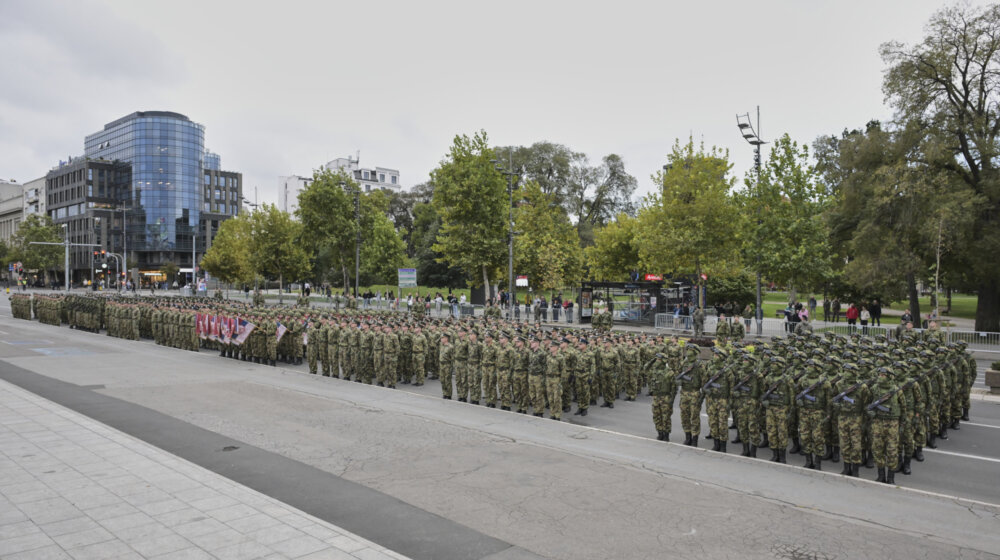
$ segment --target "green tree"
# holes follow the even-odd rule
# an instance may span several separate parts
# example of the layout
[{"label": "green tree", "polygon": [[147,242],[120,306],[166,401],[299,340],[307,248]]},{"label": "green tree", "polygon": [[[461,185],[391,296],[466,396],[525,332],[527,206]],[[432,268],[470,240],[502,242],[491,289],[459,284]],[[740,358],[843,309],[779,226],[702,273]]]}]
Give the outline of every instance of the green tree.
[{"label": "green tree", "polygon": [[250,249],[252,234],[252,224],[247,214],[242,214],[224,221],[220,226],[211,246],[200,261],[200,265],[211,274],[223,282],[230,284],[235,283],[252,283],[254,275],[253,261]]},{"label": "green tree", "polygon": [[815,170],[809,161],[808,147],[797,144],[786,133],[776,141],[759,177],[751,171],[745,179],[746,189],[736,195],[746,220],[747,228],[743,243],[746,266],[759,270],[765,278],[789,287],[794,299],[795,288],[808,289],[822,288],[832,273],[829,236],[823,216],[823,212],[828,202],[827,190],[817,179]]},{"label": "green tree", "polygon": [[637,245],[638,223],[637,219],[626,214],[619,214],[616,220],[595,231],[593,245],[585,249],[586,259],[590,269],[590,278],[611,281],[624,280],[627,276],[629,271],[638,269],[640,261]]},{"label": "green tree", "polygon": [[286,212],[279,210],[275,205],[265,204],[250,215],[249,219],[252,229],[250,243],[253,264],[257,273],[266,278],[277,278],[279,282],[279,299],[286,278],[293,280],[300,280],[310,272],[309,256],[302,244],[302,225],[296,221]]},{"label": "green tree", "polygon": [[516,273],[527,275],[532,286],[539,290],[550,290],[577,283],[582,275],[583,252],[579,244],[575,230],[564,210],[557,205],[555,195],[543,193],[538,183],[530,181],[520,189],[518,194],[520,201],[514,215],[517,234],[514,250]]},{"label": "green tree", "polygon": [[483,286],[488,300],[490,282],[503,266],[507,251],[506,237],[507,233],[506,220],[508,200],[504,178],[493,167],[494,152],[489,146],[486,131],[480,131],[471,137],[464,135],[456,136],[448,155],[431,174],[434,185],[433,204],[441,219],[434,250],[441,253],[443,261],[462,270],[473,287]]},{"label": "green tree", "polygon": [[350,286],[349,278],[354,269],[356,233],[357,229],[354,211],[354,191],[360,187],[349,175],[341,171],[335,172],[324,170],[314,174],[313,182],[299,193],[296,214],[307,234],[303,240],[309,255],[314,259],[314,268],[319,280],[332,280],[339,275],[345,288]]},{"label": "green tree", "polygon": [[571,170],[571,182],[565,206],[570,214],[576,216],[578,233],[582,245],[586,247],[594,244],[594,230],[606,224],[619,214],[635,216],[636,208],[633,196],[637,186],[637,180],[625,170],[624,161],[617,154],[609,154],[603,158],[601,164],[593,167],[586,165],[586,158]]},{"label": "green tree", "polygon": [[741,268],[739,249],[741,245],[740,234],[743,230],[742,216],[730,192],[736,180],[728,175],[732,165],[728,162],[728,152],[713,147],[707,150],[703,144],[696,146],[692,138],[684,146],[677,141],[668,157],[667,169],[653,174],[653,179],[662,188],[648,196],[638,216],[637,246],[641,263],[647,270],[662,271],[670,275],[695,274],[700,284],[702,274],[733,273]]},{"label": "green tree", "polygon": [[48,215],[31,214],[20,223],[16,232],[10,240],[10,260],[21,262],[24,270],[47,270],[54,269],[63,263],[65,248],[51,245],[32,245],[33,242],[58,243],[63,243],[63,229],[58,225],[54,224]]},{"label": "green tree", "polygon": [[421,202],[414,205],[414,225],[411,234],[414,244],[414,257],[416,261],[418,280],[421,285],[449,288],[460,288],[465,286],[465,277],[460,269],[450,266],[446,263],[442,254],[434,250],[441,219],[431,203]]},{"label": "green tree", "polygon": [[179,272],[179,268],[176,264],[171,261],[166,261],[162,266],[160,270],[163,274],[167,282],[168,288],[177,280],[177,276]]},{"label": "green tree", "polygon": [[[882,45],[881,54],[888,67],[884,75],[883,90],[887,99],[896,110],[896,119],[906,127],[908,122],[927,131],[927,140],[938,148],[922,149],[918,153],[927,158],[925,163],[946,174],[971,191],[979,200],[973,212],[972,238],[976,241],[956,250],[951,259],[964,278],[978,293],[975,329],[985,331],[1000,331],[1000,260],[994,257],[1000,250],[1000,175],[996,163],[1000,154],[1000,5],[979,6],[960,4],[937,12],[926,27],[926,36],[921,42],[908,46],[894,41]],[[956,189],[958,197],[969,198],[966,194]],[[941,154],[948,157],[926,157]]]},{"label": "green tree", "polygon": [[364,284],[395,284],[397,276],[397,269],[406,263],[405,243],[400,237],[387,213],[391,202],[391,194],[380,190],[366,194],[361,199],[361,224],[362,238],[360,272]]}]

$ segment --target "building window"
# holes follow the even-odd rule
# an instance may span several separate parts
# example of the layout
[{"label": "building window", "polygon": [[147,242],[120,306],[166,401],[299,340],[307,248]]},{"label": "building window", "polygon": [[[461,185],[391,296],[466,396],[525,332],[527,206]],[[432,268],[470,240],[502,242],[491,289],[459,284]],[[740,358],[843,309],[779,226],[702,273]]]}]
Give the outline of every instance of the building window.
[{"label": "building window", "polygon": [[396,175],[392,175],[391,178],[391,182],[393,185],[397,184],[397,177]]},{"label": "building window", "polygon": [[370,192],[371,190],[371,185],[367,184],[365,186],[365,192]]},{"label": "building window", "polygon": [[93,169],[88,168],[87,171],[87,179],[92,181],[93,179]]},{"label": "building window", "polygon": [[211,183],[211,177],[209,174],[205,174],[204,177],[204,184],[206,185],[210,185]]},{"label": "building window", "polygon": [[206,212],[210,212],[210,204],[209,202],[205,202],[204,205],[204,211]]},{"label": "building window", "polygon": [[370,175],[368,170],[364,170],[363,173],[363,179],[367,180],[370,179]]},{"label": "building window", "polygon": [[385,183],[385,174],[379,174],[379,182],[384,183]]}]

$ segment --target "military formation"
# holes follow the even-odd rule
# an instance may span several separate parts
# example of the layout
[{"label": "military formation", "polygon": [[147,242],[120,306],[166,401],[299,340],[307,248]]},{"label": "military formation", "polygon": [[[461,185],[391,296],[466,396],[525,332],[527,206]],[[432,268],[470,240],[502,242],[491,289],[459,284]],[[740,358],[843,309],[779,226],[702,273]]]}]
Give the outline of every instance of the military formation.
[{"label": "military formation", "polygon": [[726,452],[731,428],[744,456],[756,457],[758,449],[771,447],[771,461],[786,463],[787,452],[805,454],[805,467],[820,470],[823,460],[843,461],[843,475],[858,476],[860,466],[879,469],[877,480],[894,484],[894,472],[911,473],[911,459],[923,461],[923,447],[934,447],[967,418],[976,364],[962,343],[944,344],[939,332],[908,334],[892,342],[881,336],[793,333],[769,343],[743,345],[742,323],[720,321],[718,342],[707,361],[702,359],[703,348],[674,337],[604,330],[550,329],[502,320],[497,312],[476,318],[431,318],[422,313],[358,310],[356,298],[338,298],[336,307],[320,310],[305,307],[261,306],[218,299],[166,297],[122,297],[114,295],[14,295],[10,298],[15,317],[29,320],[32,314],[50,324],[69,323],[69,327],[132,340],[147,338],[161,345],[192,351],[210,348],[226,358],[270,365],[307,363],[309,373],[393,388],[400,384],[424,385],[426,379],[439,379],[443,398],[559,419],[576,405],[576,415],[587,416],[592,404],[613,409],[617,401],[634,402],[647,386],[652,397],[653,423],[659,439],[669,442],[674,405],[678,406],[685,445],[698,446],[704,405],[714,450]]}]

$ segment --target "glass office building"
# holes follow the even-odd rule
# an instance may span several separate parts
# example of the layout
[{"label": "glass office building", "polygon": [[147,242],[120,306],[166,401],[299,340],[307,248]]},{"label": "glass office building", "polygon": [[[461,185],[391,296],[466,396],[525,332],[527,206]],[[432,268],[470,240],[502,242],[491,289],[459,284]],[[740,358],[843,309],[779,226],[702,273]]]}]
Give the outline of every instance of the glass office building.
[{"label": "glass office building", "polygon": [[[219,213],[214,206],[204,215],[205,199],[204,173],[209,170],[218,171],[221,167],[220,156],[205,150],[205,127],[178,113],[158,111],[146,111],[133,113],[109,123],[102,130],[85,137],[85,160],[118,162],[130,168],[128,183],[122,185],[114,204],[125,209],[127,247],[130,261],[142,269],[155,270],[169,261],[189,270],[192,264],[192,249],[198,259],[210,245],[219,221],[236,213],[227,208],[224,216],[211,215]],[[223,172],[231,176],[225,185],[235,191],[231,196],[237,200],[242,191],[242,176],[237,173]],[[230,199],[230,192],[225,192],[225,199]]]}]

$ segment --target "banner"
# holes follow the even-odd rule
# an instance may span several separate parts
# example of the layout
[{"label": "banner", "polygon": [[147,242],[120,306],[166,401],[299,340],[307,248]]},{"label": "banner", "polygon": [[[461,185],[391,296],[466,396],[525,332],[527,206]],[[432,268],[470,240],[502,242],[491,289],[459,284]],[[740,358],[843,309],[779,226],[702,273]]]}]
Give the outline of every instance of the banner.
[{"label": "banner", "polygon": [[281,339],[287,330],[287,328],[279,322],[277,324],[277,340],[280,342]]},{"label": "banner", "polygon": [[196,313],[196,333],[198,337],[202,339],[206,338],[203,322],[204,316],[200,313]]},{"label": "banner", "polygon": [[216,324],[217,325],[215,330],[217,338],[228,345],[231,334],[231,325],[230,318],[226,317],[218,317]]}]

